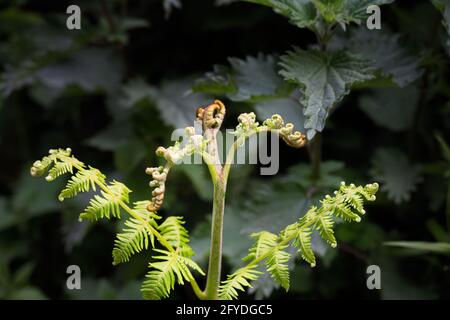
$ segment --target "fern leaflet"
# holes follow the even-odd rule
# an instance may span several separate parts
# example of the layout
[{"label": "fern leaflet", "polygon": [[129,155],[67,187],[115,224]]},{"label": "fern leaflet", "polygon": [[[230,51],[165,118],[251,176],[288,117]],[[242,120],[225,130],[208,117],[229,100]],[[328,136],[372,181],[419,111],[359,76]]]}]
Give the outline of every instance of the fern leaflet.
[{"label": "fern leaflet", "polygon": [[[112,253],[113,259],[113,265],[129,261],[130,257],[134,254],[140,252],[144,249],[148,249],[149,242],[154,249],[154,239],[155,237],[153,233],[148,227],[148,223],[155,228],[157,228],[156,220],[161,218],[154,213],[147,211],[146,217],[143,217],[144,221],[139,220],[131,217],[125,223],[126,228],[124,228],[122,233],[117,234],[117,238],[115,241],[115,246]],[[135,209],[143,204],[141,203],[135,203]],[[148,206],[148,201],[144,201],[144,209],[147,204]]]},{"label": "fern leaflet", "polygon": [[171,291],[173,290],[176,283],[183,285],[184,281],[189,282],[193,279],[190,268],[204,275],[203,271],[201,269],[195,262],[188,258],[180,255],[178,251],[171,252],[163,250],[153,249],[157,252],[163,255],[153,257],[156,259],[161,261],[150,263],[149,267],[154,268],[146,275],[146,279],[143,284],[141,289],[144,299],[155,300],[168,297]]},{"label": "fern leaflet", "polygon": [[189,242],[189,238],[188,231],[184,228],[183,224],[185,223],[182,219],[182,217],[170,216],[159,226],[159,230],[161,234],[170,244],[176,248],[182,247]]},{"label": "fern leaflet", "polygon": [[251,287],[250,281],[255,280],[263,273],[255,269],[258,264],[250,264],[245,267],[239,269],[232,274],[227,277],[227,280],[223,281],[219,289],[219,298],[221,299],[228,300],[237,299],[238,295],[239,295],[238,290],[245,291],[245,287]]},{"label": "fern leaflet", "polygon": [[106,178],[99,170],[91,167],[86,170],[81,170],[76,173],[68,182],[66,186],[61,192],[58,198],[61,201],[68,198],[71,198],[82,192],[88,192],[92,188],[93,191],[96,191],[96,184],[104,183]]}]

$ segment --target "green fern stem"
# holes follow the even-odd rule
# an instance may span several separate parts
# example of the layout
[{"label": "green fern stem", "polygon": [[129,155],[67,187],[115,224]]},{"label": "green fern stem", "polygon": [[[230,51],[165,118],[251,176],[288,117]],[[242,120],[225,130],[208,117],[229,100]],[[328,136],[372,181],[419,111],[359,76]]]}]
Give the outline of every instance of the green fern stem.
[{"label": "green fern stem", "polygon": [[211,235],[210,255],[205,292],[205,298],[209,300],[214,300],[218,299],[218,290],[220,285],[222,258],[223,225],[226,187],[227,183],[223,176],[222,177],[214,181],[214,194],[212,218]]}]

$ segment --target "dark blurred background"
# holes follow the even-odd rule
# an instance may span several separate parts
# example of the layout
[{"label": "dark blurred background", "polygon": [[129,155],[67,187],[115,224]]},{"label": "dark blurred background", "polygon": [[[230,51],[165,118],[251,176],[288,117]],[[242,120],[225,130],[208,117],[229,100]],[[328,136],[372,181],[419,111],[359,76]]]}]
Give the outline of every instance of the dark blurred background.
[{"label": "dark blurred background", "polygon": [[[228,58],[283,53],[294,45],[304,48],[317,42],[312,31],[297,28],[268,8],[242,2],[203,0],[152,0],[66,1],[0,0],[0,299],[140,299],[140,284],[147,270],[148,252],[136,256],[128,263],[114,268],[110,262],[115,234],[122,223],[99,222],[92,224],[78,222],[78,216],[88,201],[88,195],[60,203],[56,197],[65,179],[50,183],[29,176],[30,165],[54,147],[70,147],[79,159],[126,183],[133,191],[132,200],[148,199],[150,194],[145,168],[159,163],[153,151],[160,145],[169,145],[172,129],[192,125],[195,108],[216,98],[200,93],[186,94],[198,78],[218,64],[228,65]],[[234,270],[251,244],[248,234],[263,229],[274,230],[294,221],[325,194],[335,189],[341,180],[364,184],[377,180],[382,186],[377,202],[369,206],[367,216],[357,225],[339,224],[337,228],[338,249],[331,249],[315,238],[313,247],[320,259],[315,269],[298,260],[292,262],[291,290],[287,293],[275,286],[269,277],[263,277],[244,298],[338,299],[347,298],[372,299],[433,299],[450,297],[449,241],[450,237],[449,149],[450,107],[449,56],[443,44],[449,38],[442,24],[442,14],[428,1],[397,1],[383,8],[383,28],[402,35],[401,44],[415,59],[422,75],[405,89],[361,89],[352,92],[329,119],[323,134],[323,159],[320,180],[310,184],[308,151],[281,146],[280,173],[275,177],[261,177],[257,166],[236,166],[230,179],[225,222],[225,273]],[[169,181],[163,215],[184,215],[200,263],[205,267],[208,247],[211,187],[205,167],[176,167]],[[234,128],[238,113],[254,111],[254,104],[224,99],[228,111],[225,127]],[[366,267],[372,264],[381,265],[383,290],[368,290],[366,286]],[[82,290],[66,290],[66,267],[72,264],[79,265],[82,271]],[[82,13],[81,30],[68,30],[66,8],[71,4],[79,5]],[[173,298],[194,298],[189,288],[177,287]],[[410,241],[407,249],[386,246],[385,241]],[[378,110],[371,107],[375,102],[385,107]]]}]

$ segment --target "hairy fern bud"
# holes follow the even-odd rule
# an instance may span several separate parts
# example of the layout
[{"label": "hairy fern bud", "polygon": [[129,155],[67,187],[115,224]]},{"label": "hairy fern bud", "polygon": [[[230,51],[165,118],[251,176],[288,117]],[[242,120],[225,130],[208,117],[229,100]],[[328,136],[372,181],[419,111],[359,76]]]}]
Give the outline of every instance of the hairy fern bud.
[{"label": "hairy fern bud", "polygon": [[206,129],[216,129],[220,128],[226,113],[226,109],[223,103],[219,100],[215,100],[215,102],[204,108],[198,108],[196,113],[197,119],[203,123],[203,127],[206,131]]},{"label": "hairy fern bud", "polygon": [[266,119],[263,123],[263,125],[267,126],[270,129],[281,129],[284,125],[284,121],[282,117],[278,114],[276,114],[271,117],[272,118]]},{"label": "hairy fern bud", "polygon": [[146,169],[146,173],[152,176],[152,179],[149,184],[150,187],[153,188],[151,202],[147,205],[147,210],[151,212],[155,212],[159,210],[163,203],[165,191],[165,184],[168,174],[170,170],[170,165],[166,165],[165,167],[159,166],[161,167],[154,167]]}]

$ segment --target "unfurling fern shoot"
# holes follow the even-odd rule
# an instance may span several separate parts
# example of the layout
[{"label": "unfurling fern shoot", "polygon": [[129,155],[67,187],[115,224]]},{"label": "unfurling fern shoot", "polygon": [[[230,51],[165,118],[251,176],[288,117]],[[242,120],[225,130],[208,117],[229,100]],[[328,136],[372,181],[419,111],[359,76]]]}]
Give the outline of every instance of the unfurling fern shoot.
[{"label": "unfurling fern shoot", "polygon": [[[152,177],[150,184],[152,189],[151,200],[130,203],[129,196],[131,190],[118,180],[108,182],[106,176],[97,169],[86,165],[73,156],[70,149],[60,149],[50,150],[49,155],[34,163],[30,171],[33,176],[46,175],[46,180],[51,181],[69,172],[72,176],[58,197],[61,202],[80,193],[91,191],[96,192],[86,209],[79,216],[80,220],[125,219],[124,228],[117,236],[112,254],[114,265],[126,262],[135,254],[145,250],[152,250],[152,260],[141,289],[144,298],[153,299],[167,298],[176,284],[189,283],[198,299],[233,299],[262,274],[258,268],[262,263],[272,278],[284,288],[289,290],[289,273],[288,262],[291,255],[287,249],[291,246],[295,247],[302,258],[312,266],[316,266],[316,259],[311,244],[312,233],[316,232],[334,248],[337,244],[333,228],[336,219],[359,222],[364,214],[363,200],[373,201],[378,188],[377,183],[360,186],[342,184],[333,196],[326,196],[319,207],[313,206],[302,218],[285,228],[278,234],[263,231],[252,235],[256,242],[243,260],[247,263],[221,282],[223,224],[227,183],[232,161],[238,148],[250,137],[262,132],[271,132],[278,135],[290,146],[297,148],[303,147],[306,142],[305,135],[294,130],[292,123],[285,124],[280,115],[274,115],[259,125],[254,113],[242,114],[237,118],[239,123],[234,132],[237,138],[229,150],[224,164],[220,162],[216,137],[225,115],[225,107],[222,102],[216,101],[210,105],[197,110],[197,120],[202,123],[203,134],[196,134],[194,128],[188,126],[185,130],[187,143],[182,145],[177,142],[169,148],[158,147],[156,154],[166,160],[165,166],[149,168],[145,172]],[[166,190],[165,183],[172,167],[193,154],[200,155],[209,169],[214,187],[210,253],[205,289],[201,290],[194,276],[205,276],[205,272],[191,259],[195,252],[189,245],[189,235],[182,216],[170,216],[164,219],[157,212],[162,206]]]}]

